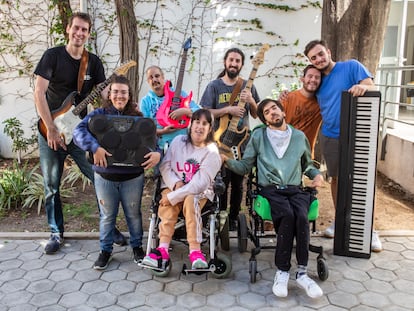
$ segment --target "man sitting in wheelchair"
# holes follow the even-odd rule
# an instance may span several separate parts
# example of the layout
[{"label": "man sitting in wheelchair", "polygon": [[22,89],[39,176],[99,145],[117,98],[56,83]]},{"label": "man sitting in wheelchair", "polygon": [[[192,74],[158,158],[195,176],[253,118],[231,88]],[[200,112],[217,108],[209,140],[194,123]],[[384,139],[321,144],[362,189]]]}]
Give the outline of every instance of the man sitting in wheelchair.
[{"label": "man sitting in wheelchair", "polygon": [[202,226],[201,211],[208,200],[213,200],[214,196],[213,186],[215,177],[221,168],[221,161],[218,149],[213,139],[213,116],[207,109],[199,109],[193,113],[188,134],[175,137],[168,149],[165,156],[160,165],[160,172],[162,177],[161,192],[162,196],[159,204],[158,215],[161,220],[159,227],[159,236],[160,242],[158,247],[145,256],[142,262],[145,265],[159,268],[164,263],[170,260],[168,251],[174,232],[174,228],[181,210],[184,214],[189,250],[189,258],[193,269],[208,269],[208,264],[201,250],[202,234]]},{"label": "man sitting in wheelchair", "polygon": [[291,257],[294,239],[296,236],[296,257],[298,266],[296,276],[297,284],[304,289],[309,297],[316,298],[323,295],[321,288],[307,275],[308,253],[310,234],[308,216],[308,210],[310,203],[310,193],[304,191],[302,185],[303,174],[312,179],[312,187],[320,187],[323,183],[323,178],[319,170],[314,167],[308,141],[303,133],[286,124],[283,106],[279,101],[271,99],[264,99],[258,106],[258,115],[260,119],[266,126],[253,131],[242,159],[239,161],[220,155],[228,168],[241,175],[247,174],[255,165],[257,169],[257,178],[259,194],[269,201],[272,219],[277,235],[277,242],[275,254],[275,263],[277,270],[272,290],[277,297],[287,297],[288,291],[289,271],[291,267]]}]

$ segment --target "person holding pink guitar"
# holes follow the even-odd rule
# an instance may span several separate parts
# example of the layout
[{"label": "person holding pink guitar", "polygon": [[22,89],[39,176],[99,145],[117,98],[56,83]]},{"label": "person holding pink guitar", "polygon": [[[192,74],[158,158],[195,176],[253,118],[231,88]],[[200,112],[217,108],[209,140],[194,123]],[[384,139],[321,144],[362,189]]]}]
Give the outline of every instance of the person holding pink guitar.
[{"label": "person holding pink guitar", "polygon": [[[157,127],[157,134],[159,138],[158,145],[161,150],[165,150],[165,149],[177,135],[183,135],[187,134],[187,127],[177,127],[173,125],[162,126],[157,119],[157,112],[163,104],[166,98],[166,93],[172,91],[169,87],[169,83],[166,83],[163,71],[160,67],[154,65],[147,68],[146,73],[147,81],[151,89],[141,100],[140,105],[140,110],[144,116],[155,120]],[[190,99],[188,107],[179,108],[172,111],[169,116],[172,120],[177,120],[186,115],[191,120],[192,113],[201,108],[192,100]],[[189,95],[185,92],[181,90],[181,99],[188,100]]]}]

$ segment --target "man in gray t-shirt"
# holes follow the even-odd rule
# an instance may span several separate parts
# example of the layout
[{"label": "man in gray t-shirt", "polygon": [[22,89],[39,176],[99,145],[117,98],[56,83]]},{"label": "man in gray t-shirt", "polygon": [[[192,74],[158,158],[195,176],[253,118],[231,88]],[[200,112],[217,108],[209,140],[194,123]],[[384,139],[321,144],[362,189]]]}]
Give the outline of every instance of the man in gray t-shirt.
[{"label": "man in gray t-shirt", "polygon": [[[257,104],[260,100],[256,89],[253,85],[250,90],[245,87],[247,82],[239,77],[240,72],[244,64],[245,57],[243,52],[237,48],[231,48],[225,53],[224,60],[224,68],[217,78],[209,83],[204,92],[200,101],[201,106],[210,110],[213,114],[215,118],[216,141],[218,141],[219,147],[223,145],[228,146],[237,146],[237,157],[239,160],[247,142],[247,134],[249,130],[249,113],[253,118],[257,118]],[[243,177],[226,169],[224,179],[226,186],[226,191],[220,198],[221,206],[223,210],[227,210],[227,190],[230,183],[231,185],[230,210],[230,230],[235,230],[243,193]],[[232,105],[229,104],[234,89],[238,83],[239,78],[242,82],[239,94],[235,94],[234,100]],[[236,131],[229,131],[228,126],[233,117],[238,119]],[[238,102],[245,102],[244,106],[239,106]]]}]

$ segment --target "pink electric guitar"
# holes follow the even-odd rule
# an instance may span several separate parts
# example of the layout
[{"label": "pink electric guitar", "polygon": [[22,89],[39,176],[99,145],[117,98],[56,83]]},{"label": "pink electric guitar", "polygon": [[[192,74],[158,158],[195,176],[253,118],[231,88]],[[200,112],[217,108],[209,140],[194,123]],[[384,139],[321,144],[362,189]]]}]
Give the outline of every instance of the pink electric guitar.
[{"label": "pink electric guitar", "polygon": [[177,109],[182,108],[189,108],[192,96],[192,92],[189,93],[187,97],[182,97],[181,92],[185,67],[187,56],[187,52],[191,45],[191,37],[184,42],[183,47],[184,51],[183,51],[178,80],[177,81],[177,85],[174,92],[170,88],[170,81],[166,81],[164,88],[164,94],[165,98],[162,104],[158,110],[156,116],[158,123],[163,127],[171,125],[177,128],[185,128],[189,125],[190,119],[188,116],[183,116],[179,119],[175,120],[169,117],[170,113]]}]

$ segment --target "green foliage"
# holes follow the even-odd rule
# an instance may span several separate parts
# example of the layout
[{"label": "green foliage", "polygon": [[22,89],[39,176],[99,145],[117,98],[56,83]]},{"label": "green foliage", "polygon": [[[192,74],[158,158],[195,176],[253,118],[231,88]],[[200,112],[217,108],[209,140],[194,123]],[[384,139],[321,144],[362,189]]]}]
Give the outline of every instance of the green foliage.
[{"label": "green foliage", "polygon": [[18,162],[20,163],[21,156],[22,152],[26,152],[30,147],[37,143],[37,138],[34,132],[32,136],[28,138],[24,138],[24,132],[22,128],[22,124],[20,120],[15,117],[13,117],[3,121],[4,127],[3,131],[7,136],[11,138],[13,142],[12,147],[12,152],[17,152],[18,156]]},{"label": "green foliage", "polygon": [[5,169],[1,174],[0,181],[0,210],[4,209],[8,209],[15,208],[21,205],[24,199],[22,195],[25,189],[31,186],[31,179],[37,167],[30,170],[27,169],[27,162],[22,168],[15,160],[13,163],[13,167]]},{"label": "green foliage", "polygon": [[64,215],[68,215],[81,218],[85,220],[89,220],[93,218],[92,216],[92,212],[90,212],[96,208],[86,203],[81,203],[80,205],[70,204],[64,204],[63,209],[63,211]]},{"label": "green foliage", "polygon": [[67,173],[62,182],[62,184],[66,184],[71,186],[69,187],[74,187],[76,183],[80,182],[81,184],[82,182],[82,190],[84,191],[87,185],[91,185],[91,181],[82,173],[78,166],[71,163],[67,169]]},{"label": "green foliage", "polygon": [[275,85],[275,89],[272,89],[271,92],[271,96],[268,96],[273,99],[278,99],[281,92],[286,90],[291,91],[297,90],[300,87],[298,83],[292,83],[288,86],[287,87],[284,83],[280,83],[278,81]]}]

